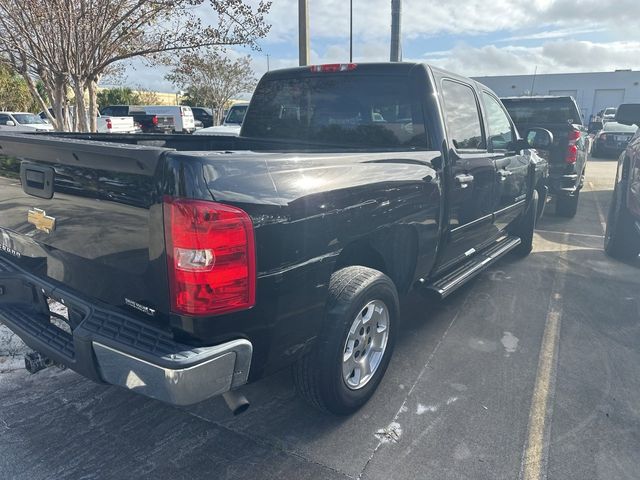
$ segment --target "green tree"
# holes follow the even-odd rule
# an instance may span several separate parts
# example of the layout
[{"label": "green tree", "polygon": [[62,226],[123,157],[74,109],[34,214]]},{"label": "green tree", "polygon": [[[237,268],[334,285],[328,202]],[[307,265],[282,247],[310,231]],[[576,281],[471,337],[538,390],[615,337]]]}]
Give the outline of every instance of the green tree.
[{"label": "green tree", "polygon": [[11,111],[36,111],[37,107],[34,102],[26,82],[20,75],[15,72],[8,66],[4,64],[0,64],[0,110]]},{"label": "green tree", "polygon": [[251,60],[249,56],[233,60],[224,55],[217,49],[210,48],[202,51],[186,53],[178,57],[171,63],[172,69],[166,78],[178,87],[186,91],[189,104],[193,106],[203,106],[210,107],[214,112],[214,121],[219,124],[224,110],[233,98],[243,93],[251,93],[256,86],[257,80],[251,66]]},{"label": "green tree", "polygon": [[125,87],[115,87],[117,88],[112,88],[100,90],[97,95],[97,101],[100,110],[110,105],[131,105],[136,103],[136,95],[131,88]]}]

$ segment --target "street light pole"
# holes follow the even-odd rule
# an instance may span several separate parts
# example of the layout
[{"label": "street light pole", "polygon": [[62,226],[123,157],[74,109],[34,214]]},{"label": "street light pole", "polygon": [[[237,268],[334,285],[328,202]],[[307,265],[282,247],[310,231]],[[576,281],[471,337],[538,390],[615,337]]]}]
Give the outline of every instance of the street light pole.
[{"label": "street light pole", "polygon": [[390,62],[401,62],[401,0],[391,0],[392,19],[391,28],[391,41]]},{"label": "street light pole", "polygon": [[309,23],[308,0],[299,0],[299,52],[299,65],[304,66],[309,64],[310,51],[309,32]]},{"label": "street light pole", "polygon": [[353,0],[350,0],[350,61],[351,64],[353,61]]}]

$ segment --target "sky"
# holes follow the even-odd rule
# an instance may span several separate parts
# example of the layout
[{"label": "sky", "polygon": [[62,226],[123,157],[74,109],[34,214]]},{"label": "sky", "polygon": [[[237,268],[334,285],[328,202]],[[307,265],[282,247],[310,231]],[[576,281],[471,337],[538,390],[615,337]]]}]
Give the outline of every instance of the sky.
[{"label": "sky", "polygon": [[[640,0],[439,0],[402,0],[402,44],[403,60],[430,63],[467,76],[502,75],[510,74],[547,73],[609,71],[617,69],[640,69]],[[228,49],[228,55],[235,56],[250,54],[257,78],[267,71],[267,54],[271,69],[296,66],[298,62],[297,0],[274,0],[266,21],[272,25],[269,35],[259,41],[260,51],[242,48]],[[349,0],[309,0],[311,64],[347,62],[349,58]],[[354,46],[354,62],[389,61],[391,0],[353,0]],[[127,67],[126,83],[158,91],[176,91],[163,77],[161,69],[145,67],[139,61]],[[258,0],[247,0],[252,5]]]}]

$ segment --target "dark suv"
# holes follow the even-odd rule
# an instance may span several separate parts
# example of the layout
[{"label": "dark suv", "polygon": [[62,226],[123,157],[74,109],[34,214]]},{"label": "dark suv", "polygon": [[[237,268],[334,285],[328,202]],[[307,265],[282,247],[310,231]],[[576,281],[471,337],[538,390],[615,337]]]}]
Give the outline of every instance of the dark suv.
[{"label": "dark suv", "polygon": [[[637,257],[640,253],[640,128],[629,142],[626,149],[619,157],[618,166],[613,196],[608,215],[605,239],[605,250],[610,256],[621,259],[628,259]],[[640,126],[640,104],[623,104],[618,108],[615,120],[619,124]]]}]

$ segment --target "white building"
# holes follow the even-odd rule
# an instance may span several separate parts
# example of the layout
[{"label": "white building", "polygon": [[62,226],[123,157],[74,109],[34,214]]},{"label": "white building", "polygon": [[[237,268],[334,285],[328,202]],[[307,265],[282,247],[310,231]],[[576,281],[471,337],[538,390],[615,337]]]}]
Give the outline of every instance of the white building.
[{"label": "white building", "polygon": [[616,107],[622,103],[640,103],[640,71],[620,70],[613,72],[554,74],[525,75],[475,77],[475,79],[491,88],[501,97],[512,96],[546,95],[573,96],[581,110],[585,124],[589,122],[592,115],[607,107]]}]

